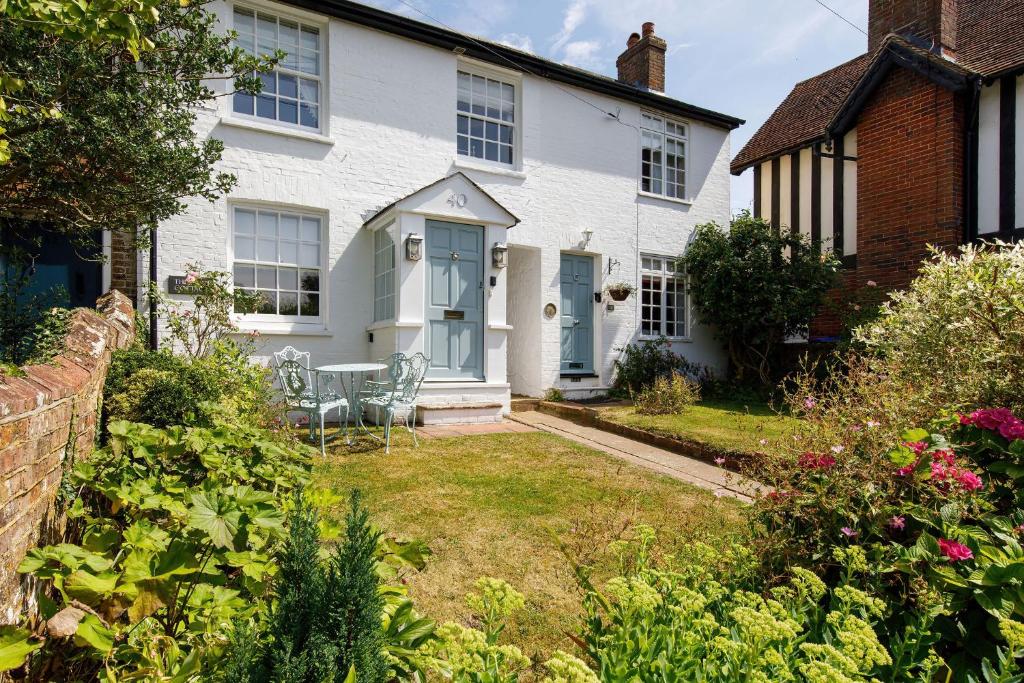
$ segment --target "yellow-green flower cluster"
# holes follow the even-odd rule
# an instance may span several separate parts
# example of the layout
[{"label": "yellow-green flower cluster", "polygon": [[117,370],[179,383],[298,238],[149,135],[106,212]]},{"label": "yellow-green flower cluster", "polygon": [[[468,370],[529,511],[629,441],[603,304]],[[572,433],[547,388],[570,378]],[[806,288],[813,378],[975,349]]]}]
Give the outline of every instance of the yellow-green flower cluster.
[{"label": "yellow-green flower cluster", "polygon": [[551,658],[544,664],[550,674],[543,679],[541,683],[599,683],[598,677],[582,660],[560,650],[556,650]]},{"label": "yellow-green flower cluster", "polygon": [[852,572],[863,573],[867,572],[868,568],[868,564],[866,555],[863,549],[859,546],[851,546],[849,547],[836,547],[833,551],[833,555],[834,559]]},{"label": "yellow-green flower cluster", "polygon": [[1024,623],[1008,619],[1004,619],[999,621],[999,631],[1008,644],[1012,654],[1024,646]]},{"label": "yellow-green flower cluster", "polygon": [[465,599],[468,607],[477,615],[486,615],[490,617],[503,617],[523,608],[525,604],[525,597],[503,580],[491,577],[481,577],[474,583],[477,593],[468,593]]},{"label": "yellow-green flower cluster", "polygon": [[863,591],[849,585],[838,586],[834,591],[834,595],[840,602],[849,607],[859,608],[863,608],[868,615],[878,618],[884,616],[886,609],[886,603],[880,599],[869,595]]},{"label": "yellow-green flower cluster", "polygon": [[795,639],[801,628],[799,624],[790,618],[771,614],[767,609],[758,610],[747,607],[738,607],[731,611],[730,616],[737,626],[744,640],[749,640],[756,643],[771,642],[778,642]]},{"label": "yellow-green flower cluster", "polygon": [[449,622],[440,626],[436,631],[437,639],[425,647],[425,653],[445,661],[453,674],[483,673],[487,671],[496,671],[502,676],[506,676],[530,666],[530,660],[524,656],[519,648],[509,645],[489,645],[484,633],[475,629],[466,628],[453,622]]},{"label": "yellow-green flower cluster", "polygon": [[791,584],[801,597],[805,597],[816,603],[823,597],[826,591],[826,586],[822,580],[810,571],[799,567],[792,568],[792,575]]},{"label": "yellow-green flower cluster", "polygon": [[605,587],[606,593],[625,610],[650,611],[658,607],[661,603],[661,596],[657,590],[638,577],[621,577],[615,577],[608,581]]}]

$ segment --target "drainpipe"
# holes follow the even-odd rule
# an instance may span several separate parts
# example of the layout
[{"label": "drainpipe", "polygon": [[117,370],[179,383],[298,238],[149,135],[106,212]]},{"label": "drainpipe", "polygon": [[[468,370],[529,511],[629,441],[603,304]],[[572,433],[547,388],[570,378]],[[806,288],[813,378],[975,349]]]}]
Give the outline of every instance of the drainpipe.
[{"label": "drainpipe", "polygon": [[149,262],[149,294],[148,298],[149,308],[149,347],[152,352],[158,350],[157,324],[157,310],[155,298],[155,294],[157,285],[157,252],[158,240],[156,223],[154,221],[151,231],[150,239]]},{"label": "drainpipe", "polygon": [[976,78],[969,81],[967,97],[967,119],[965,129],[965,146],[964,153],[965,161],[964,184],[964,210],[962,239],[965,244],[973,242],[978,238],[977,193],[978,169],[977,150],[981,92],[983,84],[980,78]]}]

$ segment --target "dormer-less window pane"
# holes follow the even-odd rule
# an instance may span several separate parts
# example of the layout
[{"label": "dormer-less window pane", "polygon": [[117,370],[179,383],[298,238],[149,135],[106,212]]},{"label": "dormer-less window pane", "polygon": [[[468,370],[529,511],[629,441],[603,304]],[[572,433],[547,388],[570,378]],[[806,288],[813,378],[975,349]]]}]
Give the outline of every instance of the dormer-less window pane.
[{"label": "dormer-less window pane", "polygon": [[257,253],[256,258],[260,261],[264,261],[277,262],[278,258],[277,251],[277,243],[276,239],[264,239],[262,238],[257,241]]},{"label": "dormer-less window pane", "polygon": [[284,290],[298,290],[298,271],[294,268],[280,268],[278,271],[278,275],[279,287]]},{"label": "dormer-less window pane", "polygon": [[319,247],[314,244],[304,244],[300,244],[300,265],[307,266],[315,266],[319,264]]},{"label": "dormer-less window pane", "polygon": [[253,260],[255,257],[255,240],[250,237],[242,237],[240,236],[235,238],[235,257],[239,259]]},{"label": "dormer-less window pane", "polygon": [[501,163],[512,164],[514,160],[514,152],[515,86],[499,80],[462,71],[457,73],[457,122],[456,151],[460,155]]},{"label": "dormer-less window pane", "polygon": [[320,242],[319,227],[321,222],[317,219],[302,218],[301,240],[315,242]]},{"label": "dormer-less window pane", "polygon": [[293,265],[298,264],[298,243],[290,241],[286,241],[282,240],[279,244],[279,258],[281,263],[289,264]]},{"label": "dormer-less window pane", "polygon": [[239,210],[235,212],[234,225],[234,229],[236,233],[251,234],[255,232],[256,215],[254,211]]},{"label": "dormer-less window pane", "polygon": [[277,234],[277,214],[275,213],[260,212],[258,222],[258,232],[260,236],[264,236],[275,237]]},{"label": "dormer-less window pane", "polygon": [[686,197],[685,187],[686,124],[670,121],[643,112],[641,119],[641,167],[640,190],[681,199]]},{"label": "dormer-less window pane", "polygon": [[[286,53],[271,73],[261,75],[262,92],[255,100],[250,96],[236,94],[233,99],[232,111],[237,114],[278,121],[284,124],[306,128],[320,129],[320,29],[303,24],[299,21],[236,6],[234,13],[234,28],[237,33],[236,46],[259,55],[273,55],[278,49]],[[306,78],[301,80],[297,77],[301,72]],[[308,107],[301,107],[299,103],[307,103]]]}]

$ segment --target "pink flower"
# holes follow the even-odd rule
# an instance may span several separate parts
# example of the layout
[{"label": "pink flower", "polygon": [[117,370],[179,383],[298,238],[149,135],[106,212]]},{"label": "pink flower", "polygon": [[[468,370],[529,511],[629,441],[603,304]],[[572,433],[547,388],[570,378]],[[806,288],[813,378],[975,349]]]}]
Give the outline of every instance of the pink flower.
[{"label": "pink flower", "polygon": [[872,280],[869,280],[866,282],[866,286],[870,287],[874,287],[878,286],[876,282]]},{"label": "pink flower", "polygon": [[724,457],[715,457],[714,460],[715,464],[720,466],[725,464],[726,461]]},{"label": "pink flower", "polygon": [[959,423],[962,425],[972,425],[973,421],[972,416],[964,414],[959,414]]},{"label": "pink flower", "polygon": [[254,338],[259,337],[261,333],[257,330],[256,331],[255,329],[251,331],[250,336]]},{"label": "pink flower", "polygon": [[844,447],[841,445],[835,445],[830,448],[831,452],[838,455],[844,451]]},{"label": "pink flower", "polygon": [[973,552],[965,545],[956,541],[945,539],[939,539],[938,543],[941,553],[954,562],[964,560],[973,559]]},{"label": "pink flower", "polygon": [[888,524],[892,529],[897,530],[903,530],[905,527],[905,517],[898,515],[894,515],[889,520]]},{"label": "pink flower", "polygon": [[768,444],[768,440],[763,438],[759,440],[759,444],[763,446]]},{"label": "pink flower", "polygon": [[869,429],[875,428],[879,426],[880,426],[880,422],[875,421],[871,420],[868,420],[865,424],[865,426]]},{"label": "pink flower", "polygon": [[914,470],[916,466],[916,462],[907,466],[901,467],[896,470],[896,474],[901,477],[905,477],[911,474]]},{"label": "pink flower", "polygon": [[850,426],[850,430],[853,432],[860,432],[863,428],[860,424],[855,424]]},{"label": "pink flower", "polygon": [[998,427],[999,434],[1008,440],[1017,440],[1024,439],[1024,422],[1016,418],[1004,422]]},{"label": "pink flower", "polygon": [[843,534],[849,538],[854,538],[858,536],[859,532],[855,531],[849,527],[844,527],[840,529]]},{"label": "pink flower", "polygon": [[966,470],[961,470],[955,475],[958,482],[966,491],[974,491],[983,487],[983,483],[980,477],[972,471]]},{"label": "pink flower", "polygon": [[941,462],[935,462],[931,463],[931,479],[938,481],[942,481],[946,479],[948,475],[945,465]]},{"label": "pink flower", "polygon": [[853,304],[852,308],[856,311],[860,311],[861,310],[861,306],[858,304]]},{"label": "pink flower", "polygon": [[195,282],[198,276],[198,274],[194,271],[189,271],[186,275],[184,282],[186,284],[191,284]]},{"label": "pink flower", "polygon": [[941,461],[950,466],[954,465],[955,461],[955,457],[953,453],[950,449],[938,449],[932,453],[933,461]]},{"label": "pink flower", "polygon": [[911,450],[917,455],[921,454],[926,450],[927,446],[926,442],[920,441],[916,441],[914,442],[904,442],[903,446],[905,446]]},{"label": "pink flower", "polygon": [[806,452],[798,458],[798,465],[806,469],[826,469],[830,468],[836,464],[836,459],[832,456],[824,454],[818,454],[811,452]]},{"label": "pink flower", "polygon": [[816,399],[812,396],[806,397],[803,402],[804,409],[811,410],[816,407],[817,403]]},{"label": "pink flower", "polygon": [[976,409],[970,416],[972,423],[984,429],[995,431],[1005,422],[1017,420],[1010,410],[1005,408]]}]

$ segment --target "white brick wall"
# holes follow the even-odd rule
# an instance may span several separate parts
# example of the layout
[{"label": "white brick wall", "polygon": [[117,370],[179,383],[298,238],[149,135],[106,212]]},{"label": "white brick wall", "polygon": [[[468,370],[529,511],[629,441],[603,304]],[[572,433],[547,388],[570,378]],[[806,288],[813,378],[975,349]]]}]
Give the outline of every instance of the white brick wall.
[{"label": "white brick wall", "polygon": [[[257,201],[323,211],[330,226],[329,267],[326,292],[327,330],[311,335],[278,336],[264,333],[258,342],[266,355],[289,343],[312,351],[314,364],[369,360],[391,354],[393,341],[386,333],[368,344],[366,328],[372,321],[372,239],[360,226],[374,210],[460,169],[523,221],[508,232],[508,243],[540,248],[541,303],[559,302],[558,275],[560,250],[579,250],[582,229],[595,231],[587,252],[595,255],[602,281],[637,281],[639,251],[671,255],[682,253],[695,225],[712,220],[725,225],[729,217],[729,131],[690,121],[688,184],[692,205],[637,195],[639,106],[584,91],[575,92],[606,111],[621,110],[621,123],[566,94],[551,82],[524,74],[521,91],[522,115],[516,133],[523,135],[523,177],[459,167],[455,153],[456,54],[339,21],[328,22],[329,144],[224,125],[219,119],[228,113],[231,98],[222,98],[221,111],[201,111],[197,134],[222,139],[226,147],[220,170],[235,173],[239,182],[227,200],[191,200],[187,212],[161,225],[159,263],[161,287],[169,275],[183,273],[187,262],[197,261],[207,268],[230,270],[228,201]],[[575,388],[559,378],[559,321],[512,306],[509,315],[526,321],[510,333],[511,377],[525,365],[540,363],[540,372],[522,386],[531,392],[553,385]],[[597,305],[595,351],[600,379],[584,386],[607,386],[616,349],[636,337],[638,324],[637,296],[606,311],[607,303]],[[708,330],[694,324],[691,341],[676,346],[687,358],[719,368],[724,361]],[[609,276],[607,262],[614,257],[622,264]],[[529,352],[529,361],[514,356]]]}]

